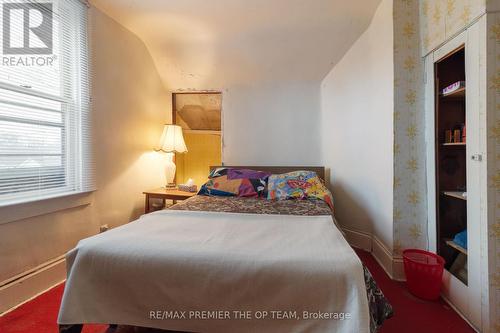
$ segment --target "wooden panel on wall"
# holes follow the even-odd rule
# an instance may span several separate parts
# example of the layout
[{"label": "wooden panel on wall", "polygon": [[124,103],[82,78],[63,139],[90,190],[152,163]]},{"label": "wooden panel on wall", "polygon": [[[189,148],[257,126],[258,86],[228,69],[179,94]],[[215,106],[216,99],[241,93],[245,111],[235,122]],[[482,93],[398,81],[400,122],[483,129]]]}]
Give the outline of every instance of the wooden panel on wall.
[{"label": "wooden panel on wall", "polygon": [[219,135],[190,133],[184,132],[184,138],[189,152],[185,154],[177,154],[176,158],[177,172],[177,183],[185,183],[189,178],[193,179],[196,185],[200,186],[207,180],[209,165],[220,165],[222,161],[221,158],[221,136]]}]

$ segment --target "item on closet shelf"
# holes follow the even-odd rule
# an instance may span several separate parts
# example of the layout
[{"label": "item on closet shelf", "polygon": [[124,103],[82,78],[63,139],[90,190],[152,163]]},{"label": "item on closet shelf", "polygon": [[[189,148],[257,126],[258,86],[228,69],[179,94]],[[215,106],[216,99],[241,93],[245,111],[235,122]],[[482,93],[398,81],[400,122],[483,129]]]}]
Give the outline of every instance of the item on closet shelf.
[{"label": "item on closet shelf", "polygon": [[455,259],[453,261],[449,269],[449,271],[461,281],[466,284],[468,283],[467,257],[467,255],[461,252],[459,252]]},{"label": "item on closet shelf", "polygon": [[445,133],[445,143],[452,143],[452,131],[450,130],[446,130]]},{"label": "item on closet shelf", "polygon": [[466,125],[464,124],[462,124],[462,133],[461,142],[465,143],[466,141]]},{"label": "item on closet shelf", "polygon": [[461,141],[461,133],[459,129],[455,129],[453,132],[453,142],[456,143],[460,143]]},{"label": "item on closet shelf", "polygon": [[462,247],[465,249],[467,249],[467,230],[463,230],[463,231],[455,235],[453,242]]},{"label": "item on closet shelf", "polygon": [[465,88],[465,81],[458,81],[448,86],[442,90],[442,94],[445,95],[452,93],[462,88]]}]

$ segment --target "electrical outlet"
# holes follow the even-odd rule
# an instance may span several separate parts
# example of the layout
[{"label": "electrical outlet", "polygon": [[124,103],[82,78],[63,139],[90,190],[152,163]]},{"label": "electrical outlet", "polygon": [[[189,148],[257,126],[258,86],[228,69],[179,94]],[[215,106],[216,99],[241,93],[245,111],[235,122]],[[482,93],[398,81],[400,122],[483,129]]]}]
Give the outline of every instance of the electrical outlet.
[{"label": "electrical outlet", "polygon": [[105,225],[101,225],[100,228],[100,233],[102,233],[108,230],[109,229],[108,224],[103,224]]}]

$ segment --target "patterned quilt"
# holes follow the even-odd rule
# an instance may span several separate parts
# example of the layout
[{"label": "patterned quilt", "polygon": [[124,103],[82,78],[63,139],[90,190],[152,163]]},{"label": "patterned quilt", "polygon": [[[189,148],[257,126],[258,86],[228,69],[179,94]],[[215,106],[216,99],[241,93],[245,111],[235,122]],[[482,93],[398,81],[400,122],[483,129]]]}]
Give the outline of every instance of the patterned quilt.
[{"label": "patterned quilt", "polygon": [[269,214],[290,215],[312,216],[323,215],[331,215],[332,211],[328,205],[323,200],[280,200],[274,201],[261,198],[229,197],[197,195],[180,202],[168,209],[179,210],[203,211],[242,213]]},{"label": "patterned quilt", "polygon": [[[314,216],[319,215],[333,215],[331,210],[327,203],[321,200],[278,200],[274,201],[261,198],[224,197],[197,195],[174,205],[168,208],[174,210],[207,211],[219,212],[242,213],[269,214]],[[370,329],[372,333],[377,332],[382,323],[393,315],[393,310],[391,306],[376,283],[368,269],[363,265],[364,271],[365,281],[370,310]]]}]

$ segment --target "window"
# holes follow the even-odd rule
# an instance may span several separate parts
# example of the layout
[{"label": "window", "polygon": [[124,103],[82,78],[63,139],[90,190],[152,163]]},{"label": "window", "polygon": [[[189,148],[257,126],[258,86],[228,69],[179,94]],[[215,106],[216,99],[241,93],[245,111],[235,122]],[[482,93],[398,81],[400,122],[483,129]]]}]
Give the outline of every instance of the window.
[{"label": "window", "polygon": [[90,109],[87,22],[87,7],[79,0],[57,0],[5,2],[0,0],[3,26],[3,43],[0,67],[0,206],[89,191],[93,189],[93,167],[90,151],[89,113]]}]

